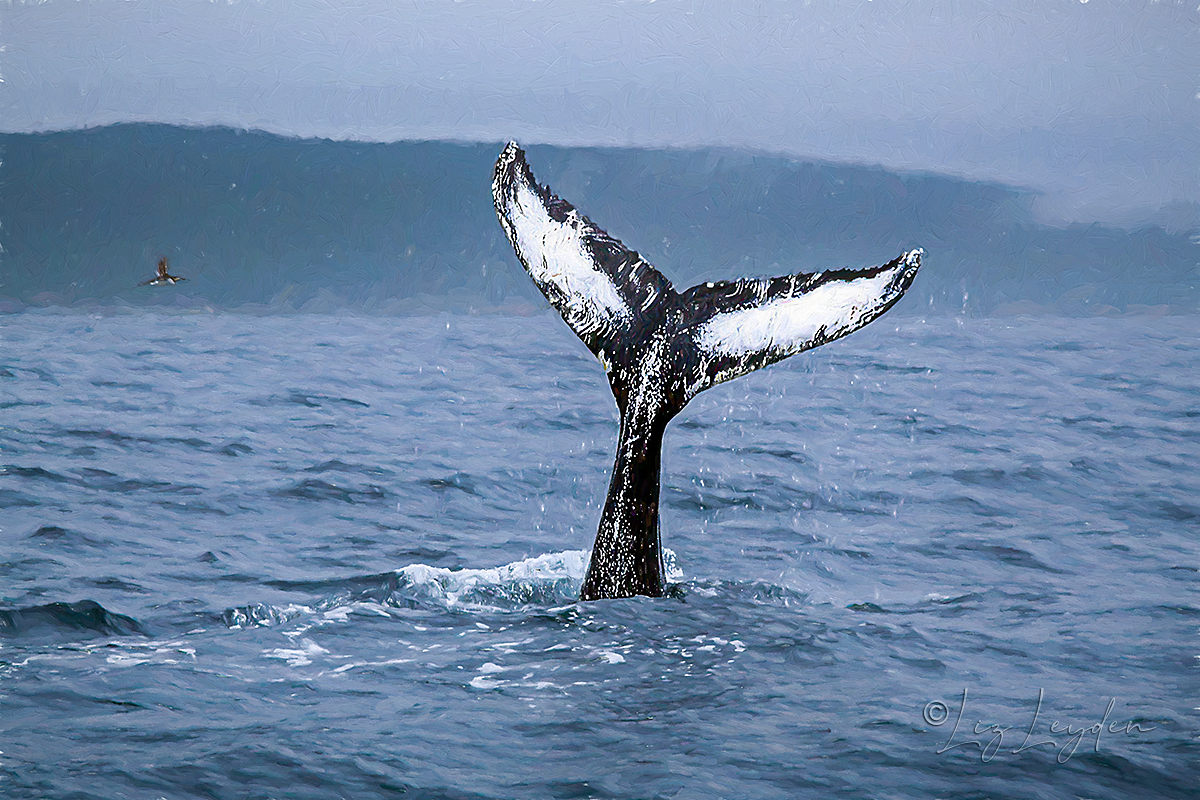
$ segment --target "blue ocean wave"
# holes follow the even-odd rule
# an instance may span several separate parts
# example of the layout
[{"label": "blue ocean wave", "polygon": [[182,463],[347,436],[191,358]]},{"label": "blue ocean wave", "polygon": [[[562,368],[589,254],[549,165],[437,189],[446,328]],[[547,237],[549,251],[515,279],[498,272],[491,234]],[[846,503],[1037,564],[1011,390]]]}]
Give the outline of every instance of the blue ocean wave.
[{"label": "blue ocean wave", "polygon": [[44,638],[48,634],[77,636],[80,632],[101,635],[148,635],[139,622],[131,617],[108,610],[90,599],[71,603],[58,602],[15,609],[0,609],[0,635],[26,635]]}]

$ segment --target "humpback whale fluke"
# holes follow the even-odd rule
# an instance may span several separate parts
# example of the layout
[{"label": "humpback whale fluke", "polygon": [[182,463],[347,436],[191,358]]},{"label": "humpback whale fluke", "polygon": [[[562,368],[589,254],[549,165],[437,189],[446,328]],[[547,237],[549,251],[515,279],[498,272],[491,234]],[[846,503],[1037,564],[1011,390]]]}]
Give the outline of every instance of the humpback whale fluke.
[{"label": "humpback whale fluke", "polygon": [[667,424],[699,391],[849,334],[874,320],[897,302],[915,278],[923,250],[912,250],[881,266],[702,284],[680,293],[655,268],[534,179],[521,148],[510,141],[496,163],[492,187],[498,218],[524,267],[545,296],[604,367],[620,413],[620,434],[612,476],[588,570],[581,591],[581,600],[664,594],[658,518],[662,437]]},{"label": "humpback whale fluke", "polygon": [[168,272],[168,261],[165,256],[160,258],[157,267],[157,272],[155,277],[139,283],[139,286],[152,285],[152,286],[172,284],[185,280],[186,278],[170,275]]}]

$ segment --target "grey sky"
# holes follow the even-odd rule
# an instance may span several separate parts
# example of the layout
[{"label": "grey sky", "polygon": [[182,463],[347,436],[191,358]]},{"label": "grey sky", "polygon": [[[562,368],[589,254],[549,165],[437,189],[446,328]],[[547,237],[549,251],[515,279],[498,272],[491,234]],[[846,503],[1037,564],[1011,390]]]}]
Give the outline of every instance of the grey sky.
[{"label": "grey sky", "polygon": [[53,0],[36,4],[0,2],[0,129],[10,132],[83,127],[130,120],[229,125],[304,136],[382,140],[439,138],[614,145],[716,145],[1006,180],[1046,191],[1039,210],[1051,219],[1128,219],[1172,201],[1200,201],[1200,0],[993,0],[813,0],[809,2],[587,1],[319,0],[162,0]]}]

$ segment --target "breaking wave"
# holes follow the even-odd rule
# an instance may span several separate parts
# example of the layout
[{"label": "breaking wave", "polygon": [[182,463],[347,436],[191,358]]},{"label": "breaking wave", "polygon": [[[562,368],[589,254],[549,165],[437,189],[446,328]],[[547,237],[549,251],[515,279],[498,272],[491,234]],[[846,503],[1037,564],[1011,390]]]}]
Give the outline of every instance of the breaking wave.
[{"label": "breaking wave", "polygon": [[[540,555],[496,567],[477,569],[454,569],[415,564],[370,578],[357,578],[346,581],[332,593],[308,603],[277,605],[258,603],[227,609],[222,615],[222,621],[230,628],[279,625],[301,616],[331,613],[348,606],[369,602],[393,608],[434,608],[473,611],[511,611],[531,606],[548,607],[576,603],[590,557],[589,550],[572,550]],[[677,567],[674,551],[663,549],[665,571],[668,581],[679,581],[684,575]],[[363,583],[375,585],[363,589]]]}]

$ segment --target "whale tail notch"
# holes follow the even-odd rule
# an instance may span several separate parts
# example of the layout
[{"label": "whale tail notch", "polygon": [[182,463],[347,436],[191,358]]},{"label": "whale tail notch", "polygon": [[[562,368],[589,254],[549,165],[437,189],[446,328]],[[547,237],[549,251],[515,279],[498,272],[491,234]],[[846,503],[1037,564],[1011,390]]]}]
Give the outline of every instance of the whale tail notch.
[{"label": "whale tail notch", "polygon": [[510,142],[500,155],[494,171],[493,194],[498,218],[523,266],[548,300],[604,367],[621,415],[618,449],[608,494],[580,599],[586,600],[641,595],[662,596],[663,578],[658,523],[659,480],[662,437],[667,424],[696,394],[710,387],[849,334],[877,318],[896,303],[915,279],[923,251],[914,249],[881,266],[707,283],[678,294],[665,276],[546,187],[537,184],[518,144]]}]

